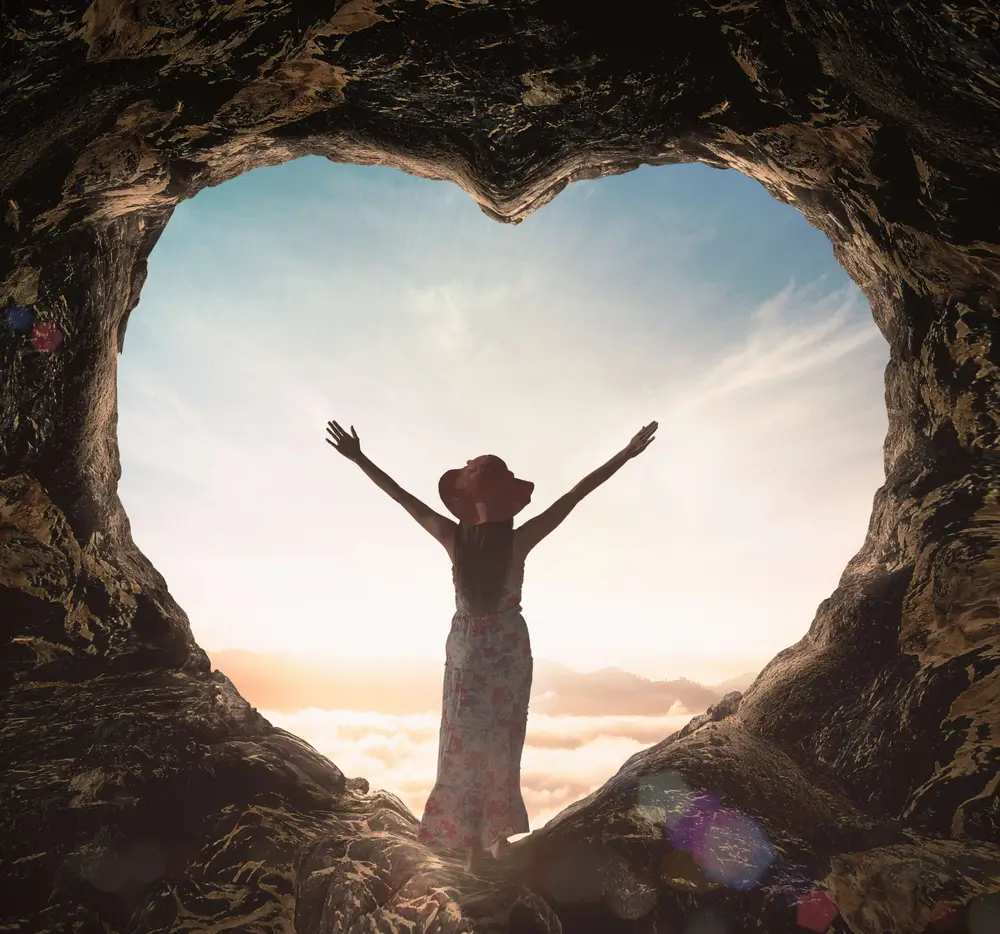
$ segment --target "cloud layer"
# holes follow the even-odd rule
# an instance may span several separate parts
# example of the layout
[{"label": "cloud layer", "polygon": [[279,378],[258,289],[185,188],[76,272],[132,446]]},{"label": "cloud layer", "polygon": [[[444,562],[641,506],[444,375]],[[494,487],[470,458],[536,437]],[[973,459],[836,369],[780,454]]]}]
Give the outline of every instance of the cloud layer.
[{"label": "cloud layer", "polygon": [[[522,764],[521,786],[532,829],[537,829],[567,806],[587,795],[608,780],[631,755],[656,743],[684,725],[693,716],[686,712],[671,712],[661,717],[551,717],[531,713]],[[291,713],[259,710],[271,723],[301,737],[338,765],[347,777],[365,777],[373,788],[383,788],[398,796],[419,819],[433,784],[436,772],[439,717],[431,714],[404,716],[313,708]]]},{"label": "cloud layer", "polygon": [[[406,666],[350,666],[330,660],[323,664],[307,657],[232,651],[211,652],[212,664],[231,679],[245,699],[272,723],[302,737],[352,777],[360,777],[399,796],[419,818],[435,779],[441,703],[441,666],[415,661]],[[731,689],[744,689],[753,679],[753,673],[713,689],[690,682],[651,682],[615,668],[587,674],[536,658],[525,750],[522,759],[522,789],[533,828],[605,783],[631,755],[661,741]]]}]

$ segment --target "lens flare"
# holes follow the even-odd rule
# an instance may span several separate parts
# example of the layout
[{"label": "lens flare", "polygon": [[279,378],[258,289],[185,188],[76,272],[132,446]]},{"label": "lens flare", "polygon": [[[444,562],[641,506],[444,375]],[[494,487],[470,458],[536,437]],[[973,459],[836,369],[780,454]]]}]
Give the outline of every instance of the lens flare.
[{"label": "lens flare", "polygon": [[685,808],[687,799],[694,794],[678,773],[670,770],[645,776],[636,790],[636,806],[645,811],[660,811],[664,810],[668,812],[667,821],[671,820],[673,811]]},{"label": "lens flare", "polygon": [[796,919],[799,926],[815,932],[825,932],[839,912],[825,892],[815,890],[798,902],[796,913]]},{"label": "lens flare", "polygon": [[720,810],[719,802],[713,794],[695,793],[682,796],[678,795],[668,810],[666,825],[666,837],[673,846],[693,853],[702,841],[711,824],[713,818]]},{"label": "lens flare", "polygon": [[644,817],[660,811],[665,815],[663,830],[664,839],[675,849],[690,854],[707,879],[740,890],[746,890],[755,886],[776,860],[776,851],[762,828],[753,820],[734,809],[722,807],[715,795],[689,789],[677,773],[665,772],[646,780],[637,793],[636,812]]},{"label": "lens flare", "polygon": [[704,834],[694,850],[695,859],[708,877],[735,889],[743,891],[753,888],[775,860],[776,853],[765,833],[753,820],[733,811],[723,809],[714,813],[710,818]]},{"label": "lens flare", "polygon": [[7,326],[17,332],[25,332],[30,329],[34,318],[33,314],[26,306],[20,305],[17,305],[4,308],[4,320]]},{"label": "lens flare", "polygon": [[63,336],[58,326],[51,322],[41,322],[35,324],[32,329],[32,344],[35,349],[42,352],[48,352],[55,349],[63,340]]}]

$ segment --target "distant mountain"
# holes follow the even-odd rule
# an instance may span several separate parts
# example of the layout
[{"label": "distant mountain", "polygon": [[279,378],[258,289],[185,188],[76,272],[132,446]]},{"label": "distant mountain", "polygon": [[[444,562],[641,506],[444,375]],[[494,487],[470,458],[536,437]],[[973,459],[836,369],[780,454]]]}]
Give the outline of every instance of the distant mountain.
[{"label": "distant mountain", "polygon": [[678,702],[691,714],[700,713],[724,695],[684,678],[667,681],[653,681],[617,668],[608,668],[593,672],[583,673],[543,660],[535,660],[531,705],[533,711],[553,715],[579,715],[583,716],[624,715],[663,716]]},{"label": "distant mountain", "polygon": [[723,695],[733,691],[745,692],[756,679],[759,673],[749,672],[745,672],[712,686],[712,690],[716,691]]},{"label": "distant mountain", "polygon": [[[311,707],[368,711],[399,715],[440,712],[443,665],[422,661],[364,666],[333,662],[320,663],[288,654],[224,650],[210,653],[213,666],[228,676],[251,704],[258,708],[289,712]],[[585,673],[548,660],[535,659],[531,703],[534,712],[550,715],[602,716],[627,715],[664,716],[678,703],[690,714],[701,713],[728,691],[740,688],[706,687],[684,678],[657,682],[613,667]]]},{"label": "distant mountain", "polygon": [[652,679],[629,672],[614,666],[598,670],[592,674],[605,674],[615,676],[620,676],[624,675],[631,679],[638,679],[646,683],[652,683]]}]

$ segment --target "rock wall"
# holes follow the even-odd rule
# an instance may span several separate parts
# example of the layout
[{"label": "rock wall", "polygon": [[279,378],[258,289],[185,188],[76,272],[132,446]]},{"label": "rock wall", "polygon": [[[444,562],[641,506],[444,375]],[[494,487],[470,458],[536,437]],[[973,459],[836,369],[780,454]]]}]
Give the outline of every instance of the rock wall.
[{"label": "rock wall", "polygon": [[[839,932],[985,931],[1000,892],[1000,647],[1000,398],[1000,139],[997,4],[826,0],[685,0],[603,8],[544,0],[325,0],[215,4],[206,0],[98,0],[46,8],[8,7],[0,24],[0,427],[0,710],[0,929],[26,932],[293,931],[672,931],[710,909],[733,931],[796,931],[818,912]],[[779,654],[744,696],[631,760],[602,788],[517,846],[503,878],[476,879],[415,843],[415,819],[393,796],[348,779],[303,742],[266,723],[210,665],[162,578],[133,544],[119,499],[115,369],[151,250],[178,202],[247,170],[313,153],[341,162],[388,165],[460,185],[492,219],[515,224],[574,180],[693,160],[750,174],[830,237],[838,260],[864,291],[892,354],[886,373],[886,484],[876,493],[866,542],[800,642]]]}]

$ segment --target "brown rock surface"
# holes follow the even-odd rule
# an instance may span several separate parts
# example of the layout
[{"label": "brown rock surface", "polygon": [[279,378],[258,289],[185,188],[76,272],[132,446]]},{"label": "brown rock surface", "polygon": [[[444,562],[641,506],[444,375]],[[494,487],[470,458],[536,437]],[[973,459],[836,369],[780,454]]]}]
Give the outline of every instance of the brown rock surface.
[{"label": "brown rock surface", "polygon": [[[53,353],[34,351],[27,335],[0,329],[0,689],[4,690],[0,769],[0,930],[29,932],[290,931],[672,931],[707,908],[726,918],[729,932],[802,930],[784,896],[817,879],[841,913],[830,930],[910,933],[988,917],[1000,888],[1000,638],[1000,229],[998,9],[995,3],[692,0],[599,7],[542,0],[351,0],[307,3],[98,0],[5,7],[0,31],[0,304],[23,304],[65,337]],[[750,174],[830,237],[839,261],[865,292],[892,353],[886,373],[886,485],[876,493],[867,540],[801,641],[778,655],[730,711],[631,759],[605,786],[516,847],[504,879],[476,880],[414,843],[414,819],[394,797],[350,781],[306,744],[264,722],[210,666],[161,577],[134,545],[117,496],[115,367],[151,250],[177,202],[252,168],[309,154],[350,162],[386,164],[461,185],[493,219],[516,223],[574,180],[695,159]],[[723,812],[710,853],[695,858],[672,834],[711,794]]]}]

